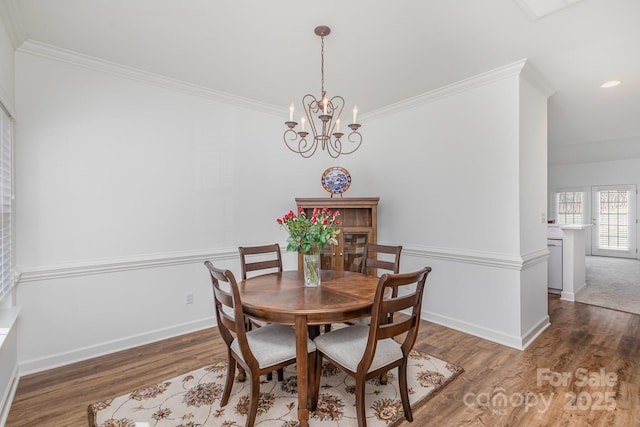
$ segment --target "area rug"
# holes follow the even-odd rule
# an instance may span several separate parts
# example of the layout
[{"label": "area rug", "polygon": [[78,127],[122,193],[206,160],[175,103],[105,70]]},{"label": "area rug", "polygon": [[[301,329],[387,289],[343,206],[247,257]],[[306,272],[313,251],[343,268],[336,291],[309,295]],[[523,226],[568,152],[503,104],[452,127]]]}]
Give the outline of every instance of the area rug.
[{"label": "area rug", "polygon": [[[229,403],[224,407],[220,407],[227,366],[227,361],[222,361],[173,378],[140,388],[123,395],[89,405],[89,427],[157,427],[244,426],[249,405],[249,382],[234,382]],[[355,411],[354,380],[333,366],[324,363],[319,396],[318,409],[310,415],[310,426],[357,426]],[[263,427],[297,427],[297,388],[295,364],[285,368],[284,381],[278,382],[276,374],[271,382],[262,377],[258,411],[255,425]],[[412,409],[424,403],[449,382],[462,373],[464,369],[414,349],[410,355],[408,370],[409,395]],[[404,417],[398,385],[397,368],[389,371],[387,384],[383,385],[376,379],[367,382],[366,389],[367,425],[388,427],[400,422]]]}]

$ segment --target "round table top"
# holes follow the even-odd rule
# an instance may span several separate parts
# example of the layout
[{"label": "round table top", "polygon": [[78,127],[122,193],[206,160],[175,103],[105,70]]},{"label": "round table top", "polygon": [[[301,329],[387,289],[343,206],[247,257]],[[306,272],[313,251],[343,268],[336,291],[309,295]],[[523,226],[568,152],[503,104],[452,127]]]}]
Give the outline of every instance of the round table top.
[{"label": "round table top", "polygon": [[355,319],[369,316],[378,281],[377,277],[346,271],[322,270],[320,287],[305,287],[303,271],[297,270],[256,276],[240,282],[239,287],[243,308],[246,314],[264,321],[288,324],[295,324],[295,316],[306,316],[308,324],[321,324]]}]

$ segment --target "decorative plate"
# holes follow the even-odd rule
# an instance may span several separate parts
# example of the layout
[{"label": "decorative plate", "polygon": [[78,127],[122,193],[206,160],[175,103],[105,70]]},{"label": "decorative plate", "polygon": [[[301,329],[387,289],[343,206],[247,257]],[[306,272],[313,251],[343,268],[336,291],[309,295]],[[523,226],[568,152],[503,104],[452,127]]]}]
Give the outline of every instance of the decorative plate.
[{"label": "decorative plate", "polygon": [[348,171],[341,167],[335,166],[337,167],[331,167],[325,170],[322,176],[321,181],[323,188],[328,192],[334,194],[340,194],[345,192],[351,184],[351,177]]}]

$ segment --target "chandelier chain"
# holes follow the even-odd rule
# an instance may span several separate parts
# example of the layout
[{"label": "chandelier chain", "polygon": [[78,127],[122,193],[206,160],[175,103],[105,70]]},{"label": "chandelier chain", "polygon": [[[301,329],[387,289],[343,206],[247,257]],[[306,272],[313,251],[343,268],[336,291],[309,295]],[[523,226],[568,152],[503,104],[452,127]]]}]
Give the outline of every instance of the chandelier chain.
[{"label": "chandelier chain", "polygon": [[325,96],[324,83],[324,37],[325,36],[321,37],[321,96],[323,97]]}]

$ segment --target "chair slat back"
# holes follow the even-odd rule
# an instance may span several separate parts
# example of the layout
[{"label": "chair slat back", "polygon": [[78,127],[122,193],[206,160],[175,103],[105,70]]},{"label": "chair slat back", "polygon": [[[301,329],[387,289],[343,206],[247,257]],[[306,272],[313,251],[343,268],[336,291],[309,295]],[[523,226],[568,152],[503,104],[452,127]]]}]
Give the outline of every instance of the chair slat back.
[{"label": "chair slat back", "polygon": [[[282,272],[283,270],[280,246],[276,242],[276,244],[258,246],[244,247],[243,246],[239,247],[241,266],[242,279],[247,280],[247,273],[262,270],[271,269],[275,271]],[[249,262],[249,259],[256,259],[256,261]],[[268,256],[268,260],[264,258]]]},{"label": "chair slat back", "polygon": [[[418,271],[400,274],[385,274],[379,279],[372,309],[369,337],[365,354],[358,368],[358,372],[362,369],[366,372],[372,363],[378,340],[393,338],[406,334],[402,342],[403,353],[408,354],[416,340],[420,322],[420,313],[424,288],[428,274],[432,271],[431,267],[426,267]],[[399,288],[408,288],[415,283],[415,289],[399,296]],[[400,311],[410,309],[410,313],[408,318]],[[390,292],[392,296],[388,297]]]},{"label": "chair slat back", "polygon": [[[220,333],[228,347],[235,337],[237,340],[244,359],[249,364],[255,364],[257,367],[257,362],[249,347],[246,335],[245,318],[242,307],[238,286],[233,273],[229,270],[218,269],[209,261],[205,261],[205,265],[209,271],[211,278],[213,290],[216,317]],[[224,289],[221,285],[222,282],[228,284],[229,290]]]},{"label": "chair slat back", "polygon": [[[362,265],[362,273],[366,274],[370,274],[370,271],[374,269],[382,269],[394,274],[399,274],[400,258],[402,246],[379,245],[369,243],[364,247],[363,257],[364,261]],[[378,259],[378,254],[388,254],[393,255],[393,260],[386,260]]]}]

